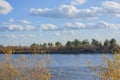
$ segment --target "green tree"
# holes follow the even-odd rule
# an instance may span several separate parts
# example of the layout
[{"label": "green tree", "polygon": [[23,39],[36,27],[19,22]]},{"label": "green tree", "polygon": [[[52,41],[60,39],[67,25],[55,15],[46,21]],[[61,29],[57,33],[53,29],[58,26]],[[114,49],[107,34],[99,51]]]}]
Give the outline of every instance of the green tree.
[{"label": "green tree", "polygon": [[69,41],[68,42],[67,40],[66,47],[70,47],[73,48],[74,46],[73,42]]},{"label": "green tree", "polygon": [[99,41],[95,39],[92,39],[92,40],[91,44],[97,46],[99,45]]},{"label": "green tree", "polygon": [[58,40],[55,44],[56,47],[58,48],[62,47],[61,41],[60,43]]},{"label": "green tree", "polygon": [[115,39],[114,38],[110,40],[110,43],[111,47],[117,46],[115,45],[117,44]]},{"label": "green tree", "polygon": [[47,44],[45,43],[43,43],[43,47],[46,48],[47,46]]},{"label": "green tree", "polygon": [[81,45],[81,41],[77,39],[75,39],[74,42],[73,42],[76,47],[80,47]]},{"label": "green tree", "polygon": [[93,45],[97,45],[98,43],[99,42],[95,39],[92,39],[91,45],[92,44]]},{"label": "green tree", "polygon": [[33,43],[33,44],[29,46],[32,48],[39,48],[39,44]]},{"label": "green tree", "polygon": [[53,45],[52,43],[48,43],[48,47],[50,48],[54,46]]},{"label": "green tree", "polygon": [[101,41],[99,42],[98,40],[94,39],[92,39],[91,45],[93,45],[97,47],[102,47],[103,46]]},{"label": "green tree", "polygon": [[110,47],[110,42],[107,38],[104,42],[104,46],[106,47]]},{"label": "green tree", "polygon": [[89,45],[89,41],[86,39],[82,41],[82,44],[85,45]]}]

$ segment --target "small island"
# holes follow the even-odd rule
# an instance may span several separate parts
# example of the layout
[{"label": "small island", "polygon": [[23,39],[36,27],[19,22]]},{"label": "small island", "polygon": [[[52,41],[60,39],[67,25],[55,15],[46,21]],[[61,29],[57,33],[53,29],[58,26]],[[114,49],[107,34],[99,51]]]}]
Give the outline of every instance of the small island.
[{"label": "small island", "polygon": [[20,46],[22,45],[16,46],[6,46],[6,47],[2,45],[0,45],[0,53],[3,54],[4,54],[4,50],[8,48],[9,47],[11,47],[12,48],[14,52],[12,53],[17,54],[31,54],[35,53],[40,54],[40,53],[53,54],[84,54],[82,53],[86,54],[88,53],[95,54],[97,52],[102,54],[103,53],[111,53],[119,50],[120,48],[120,47],[117,43],[117,42],[114,38],[110,40],[107,39],[103,42],[99,41],[95,39],[91,39],[93,40],[90,42],[86,39],[81,41],[77,39],[76,39],[73,41],[67,41],[65,45],[64,45],[60,42],[58,41],[54,43],[45,43],[41,44],[37,43],[34,43],[29,46]]}]

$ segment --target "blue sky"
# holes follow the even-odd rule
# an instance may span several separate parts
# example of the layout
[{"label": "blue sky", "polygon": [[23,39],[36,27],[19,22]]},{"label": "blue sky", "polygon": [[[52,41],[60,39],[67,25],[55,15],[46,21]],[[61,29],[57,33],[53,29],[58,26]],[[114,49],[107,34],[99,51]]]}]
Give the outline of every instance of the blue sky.
[{"label": "blue sky", "polygon": [[64,44],[67,40],[81,39],[79,40],[88,39],[89,41],[93,38],[103,41],[107,39],[115,38],[120,44],[120,36],[119,38],[120,32],[120,0],[56,0],[49,0],[51,1],[45,0],[30,0],[32,1],[26,0],[0,0],[0,44],[7,46],[8,45],[20,45],[18,44],[25,45],[29,45],[33,43],[37,43],[52,42],[60,41]]}]

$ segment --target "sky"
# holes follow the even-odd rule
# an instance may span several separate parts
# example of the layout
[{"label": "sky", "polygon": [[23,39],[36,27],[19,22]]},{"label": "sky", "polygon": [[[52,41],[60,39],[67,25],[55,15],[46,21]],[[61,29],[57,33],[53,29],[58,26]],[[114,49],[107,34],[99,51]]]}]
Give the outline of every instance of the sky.
[{"label": "sky", "polygon": [[88,39],[90,42],[92,38],[94,38],[100,41],[105,41],[103,40],[108,39],[115,38],[120,45],[120,0],[0,0],[0,44],[5,46],[10,45],[23,45],[27,46],[32,44],[33,43],[46,43],[50,42],[55,43],[53,42],[59,41],[65,44],[67,40],[73,41],[71,40],[77,39],[81,40]]}]

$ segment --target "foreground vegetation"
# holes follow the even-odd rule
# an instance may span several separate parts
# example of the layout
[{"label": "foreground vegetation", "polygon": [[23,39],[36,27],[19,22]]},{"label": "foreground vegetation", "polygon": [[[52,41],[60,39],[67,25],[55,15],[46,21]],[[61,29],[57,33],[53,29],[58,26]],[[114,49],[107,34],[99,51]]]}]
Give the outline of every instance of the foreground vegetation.
[{"label": "foreground vegetation", "polygon": [[[72,53],[87,52],[97,52],[95,51],[100,52],[107,52],[118,51],[116,50],[120,49],[120,47],[117,43],[115,39],[114,38],[110,40],[106,39],[108,40],[105,40],[102,44],[102,42],[95,39],[91,39],[93,40],[90,42],[86,39],[82,41],[81,41],[77,39],[76,39],[73,41],[67,41],[65,45],[64,46],[61,42],[57,41],[57,42],[53,44],[54,43],[49,43],[37,44],[35,43],[29,46],[20,46],[22,45],[16,46],[11,46],[13,49],[15,53],[23,53],[21,54],[26,53],[33,53],[33,51],[36,51],[38,53],[70,53],[68,54]],[[3,52],[4,49],[8,47],[11,47],[9,46],[5,47],[1,45],[0,46],[0,52]]]},{"label": "foreground vegetation", "polygon": [[47,56],[37,58],[37,54],[34,53],[33,56],[33,58],[27,58],[27,57],[23,55],[19,55],[19,57],[15,57],[13,60],[13,54],[12,56],[13,50],[11,47],[7,47],[7,48],[5,51],[4,49],[5,55],[4,54],[1,60],[0,58],[0,80],[49,80],[51,77],[51,72],[50,74],[49,69],[46,68],[46,65],[49,60],[49,57]]},{"label": "foreground vegetation", "polygon": [[104,62],[105,63],[98,66],[100,67],[95,67],[90,64],[92,63],[89,63],[90,70],[95,71],[95,72],[99,78],[101,80],[120,80],[120,51],[117,52],[116,51],[113,57],[114,58],[107,58],[105,55],[103,58]]}]

